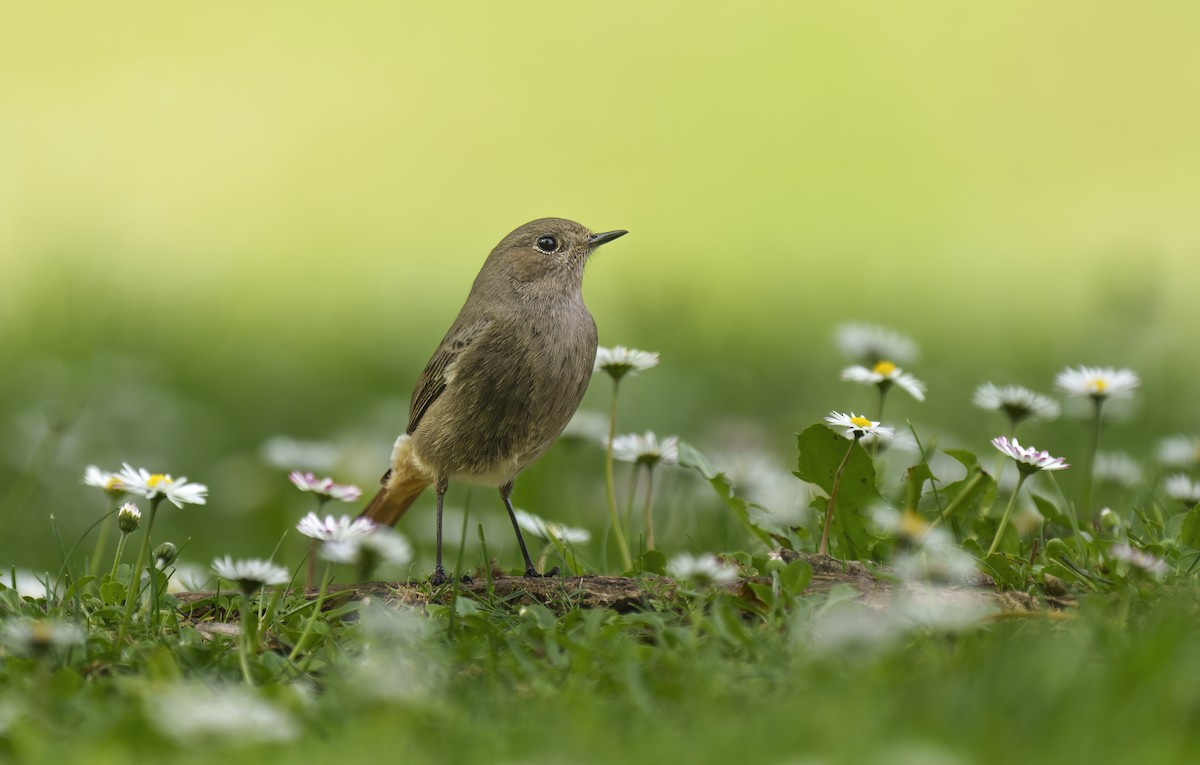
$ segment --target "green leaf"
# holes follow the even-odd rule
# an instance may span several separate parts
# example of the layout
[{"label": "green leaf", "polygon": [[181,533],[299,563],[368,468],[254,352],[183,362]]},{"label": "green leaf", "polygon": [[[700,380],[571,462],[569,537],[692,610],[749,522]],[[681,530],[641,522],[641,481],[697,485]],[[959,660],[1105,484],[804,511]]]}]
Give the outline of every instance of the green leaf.
[{"label": "green leaf", "polygon": [[1179,538],[1179,543],[1184,546],[1192,548],[1200,548],[1200,505],[1198,505],[1187,512],[1182,522]]},{"label": "green leaf", "polygon": [[110,605],[124,602],[126,589],[120,581],[110,580],[103,583],[99,588],[100,596],[103,602]]},{"label": "green leaf", "polygon": [[906,489],[905,508],[913,510],[917,509],[923,490],[924,484],[928,481],[934,481],[935,478],[927,463],[923,462],[909,467],[906,473]]},{"label": "green leaf", "polygon": [[63,601],[72,601],[76,594],[98,577],[91,575],[85,575],[71,583],[63,597]]},{"label": "green leaf", "polygon": [[968,450],[958,449],[943,449],[942,453],[946,454],[960,463],[967,469],[968,473],[979,467],[977,456],[972,452]]},{"label": "green leaf", "polygon": [[1071,522],[1070,518],[1064,513],[1051,501],[1036,494],[1032,494],[1035,505],[1040,513],[1046,520],[1059,525],[1070,526]]},{"label": "green leaf", "polygon": [[783,590],[789,595],[794,597],[800,595],[810,585],[813,574],[811,566],[806,560],[797,560],[788,564],[779,574],[780,584]]},{"label": "green leaf", "polygon": [[[884,502],[875,485],[876,476],[872,459],[860,445],[839,435],[823,424],[815,424],[797,435],[798,455],[797,477],[821,487],[830,496],[839,465],[845,460],[834,511],[833,530],[841,541],[843,557],[859,560],[869,558],[874,538],[868,529],[868,510]],[[818,500],[812,504],[822,515],[828,506],[828,501]]]},{"label": "green leaf", "polygon": [[734,494],[732,485],[725,473],[716,471],[706,457],[688,443],[681,441],[678,445],[679,465],[696,471],[710,483],[720,498],[749,532],[769,548],[775,548],[775,542],[770,534],[754,525],[750,519],[747,502]]},{"label": "green leaf", "polygon": [[643,553],[640,558],[638,567],[644,572],[656,574],[661,576],[665,575],[666,559],[665,555],[659,551],[656,550]]}]

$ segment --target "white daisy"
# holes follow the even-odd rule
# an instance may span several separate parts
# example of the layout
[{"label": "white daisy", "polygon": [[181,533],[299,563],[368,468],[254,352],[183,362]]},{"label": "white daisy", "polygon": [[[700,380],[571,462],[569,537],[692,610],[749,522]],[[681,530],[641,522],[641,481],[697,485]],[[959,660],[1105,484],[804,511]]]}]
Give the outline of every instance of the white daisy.
[{"label": "white daisy", "polygon": [[322,442],[297,440],[286,436],[275,436],[264,442],[260,449],[260,454],[265,462],[279,469],[325,471],[332,469],[337,464],[339,451],[331,444]]},{"label": "white daisy", "polygon": [[323,520],[316,512],[310,512],[297,524],[296,529],[302,534],[314,539],[324,541],[339,540],[372,533],[377,525],[368,518],[363,517],[353,518],[347,515],[337,518],[328,514]]},{"label": "white daisy", "polygon": [[678,436],[670,436],[663,439],[660,443],[655,433],[647,430],[644,434],[628,434],[616,437],[613,442],[613,457],[618,460],[652,466],[661,462],[665,464],[676,464],[678,460]]},{"label": "white daisy", "polygon": [[48,574],[36,574],[26,569],[14,569],[6,566],[0,569],[0,586],[15,590],[20,598],[40,599],[48,598],[48,590],[52,595],[55,588],[46,586],[49,579]]},{"label": "white daisy", "polygon": [[280,585],[289,581],[290,577],[287,570],[268,561],[259,559],[234,560],[228,555],[221,559],[215,559],[212,566],[214,572],[221,578],[238,583],[239,588],[247,595],[254,593],[266,586]]},{"label": "white daisy", "polygon": [[603,371],[610,375],[614,380],[618,380],[628,374],[633,374],[657,366],[659,362],[659,354],[618,346],[612,348],[598,347],[594,365],[594,373]]},{"label": "white daisy", "polygon": [[835,341],[842,353],[848,358],[870,366],[884,360],[892,360],[903,363],[910,363],[916,361],[918,354],[917,344],[908,336],[880,326],[863,323],[847,323],[839,326],[835,332]]},{"label": "white daisy", "polygon": [[548,540],[554,540],[571,544],[585,544],[589,542],[592,534],[587,529],[571,527],[565,525],[547,521],[538,516],[519,508],[514,510],[518,526],[526,532]]},{"label": "white daisy", "polygon": [[824,418],[826,423],[831,426],[845,429],[844,436],[851,439],[861,439],[865,437],[890,438],[894,436],[893,429],[872,421],[867,418],[851,413],[847,414],[834,411]]},{"label": "white daisy", "polygon": [[198,745],[215,740],[234,740],[267,742],[292,740],[300,734],[300,728],[287,713],[267,702],[249,689],[238,686],[221,687],[198,684],[177,686],[169,691],[151,696],[146,701],[148,714],[162,733],[176,740]]},{"label": "white daisy", "polygon": [[1158,459],[1162,464],[1173,467],[1190,468],[1200,464],[1200,436],[1182,434],[1163,439],[1159,444],[1158,453]]},{"label": "white daisy", "polygon": [[127,502],[121,505],[118,511],[117,518],[118,527],[122,534],[129,534],[137,530],[140,524],[141,513],[138,507],[132,503]]},{"label": "white daisy", "polygon": [[989,381],[977,387],[972,399],[973,403],[980,408],[993,411],[1004,411],[1014,424],[1029,418],[1048,421],[1056,419],[1061,414],[1061,406],[1053,399],[1018,385],[997,386]]},{"label": "white daisy", "polygon": [[677,580],[684,580],[699,586],[716,586],[730,584],[738,580],[739,576],[736,568],[723,563],[710,553],[697,556],[681,552],[669,561],[666,568],[668,575]]},{"label": "white daisy", "polygon": [[1022,473],[1028,474],[1044,470],[1049,471],[1061,470],[1070,467],[1063,458],[1055,458],[1045,451],[1039,451],[1034,447],[1022,447],[1015,438],[1010,441],[1007,437],[1001,436],[993,439],[992,443],[998,450],[1015,460]]},{"label": "white daisy", "polygon": [[404,537],[390,528],[380,527],[369,534],[328,541],[323,544],[319,552],[321,557],[331,562],[355,566],[369,571],[382,564],[407,565],[412,559],[412,547]]},{"label": "white daisy", "polygon": [[63,650],[84,644],[86,636],[83,630],[69,622],[53,618],[33,619],[10,619],[4,626],[0,639],[14,653],[24,656],[39,656],[56,649]]},{"label": "white daisy", "polygon": [[1166,562],[1144,551],[1134,548],[1127,543],[1118,543],[1109,548],[1109,554],[1113,559],[1125,562],[1132,567],[1140,569],[1154,576],[1161,576],[1167,572],[1168,566]]},{"label": "white daisy", "polygon": [[1125,452],[1099,452],[1096,456],[1093,470],[1096,480],[1115,484],[1128,488],[1134,487],[1141,483],[1143,478],[1143,470],[1134,458]]},{"label": "white daisy", "polygon": [[311,492],[324,499],[330,498],[349,503],[356,501],[362,496],[362,491],[358,486],[349,484],[336,484],[331,477],[317,479],[314,474],[306,472],[292,471],[288,477],[292,484],[302,491]]},{"label": "white daisy", "polygon": [[209,589],[210,573],[202,567],[192,563],[182,563],[175,567],[168,582],[168,592],[172,593],[189,592],[198,592]]},{"label": "white daisy", "polygon": [[125,493],[125,488],[121,483],[118,474],[102,470],[93,464],[86,467],[83,483],[87,485],[99,488],[112,496],[119,496]]},{"label": "white daisy", "polygon": [[1131,398],[1134,390],[1140,386],[1140,380],[1137,374],[1128,369],[1120,369],[1082,366],[1076,369],[1069,367],[1056,376],[1056,385],[1070,395],[1087,396],[1100,400],[1108,398]]},{"label": "white daisy", "polygon": [[609,416],[592,411],[578,410],[573,416],[561,434],[562,438],[575,439],[590,442],[606,443],[609,430]]},{"label": "white daisy", "polygon": [[140,495],[148,499],[164,497],[181,509],[184,504],[205,504],[208,487],[202,484],[189,483],[185,477],[174,479],[168,474],[152,474],[143,468],[135,469],[125,462],[117,478],[128,492]]},{"label": "white daisy", "polygon": [[924,401],[926,385],[909,373],[904,372],[893,362],[886,360],[877,361],[871,368],[863,366],[851,366],[843,370],[841,376],[842,380],[880,386],[885,389],[894,385],[903,389],[919,401]]},{"label": "white daisy", "polygon": [[1164,491],[1170,497],[1191,507],[1200,504],[1200,483],[1195,482],[1188,476],[1184,474],[1173,474],[1166,479],[1164,485]]}]

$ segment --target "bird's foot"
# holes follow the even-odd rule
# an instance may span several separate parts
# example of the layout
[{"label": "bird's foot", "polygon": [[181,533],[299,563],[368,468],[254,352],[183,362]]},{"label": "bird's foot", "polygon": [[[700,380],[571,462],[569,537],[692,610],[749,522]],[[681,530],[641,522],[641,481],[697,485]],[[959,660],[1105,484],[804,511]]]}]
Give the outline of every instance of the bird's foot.
[{"label": "bird's foot", "polygon": [[[437,568],[429,580],[430,584],[436,586],[442,585],[450,582],[452,578],[448,576],[443,568]],[[463,584],[470,584],[473,580],[471,576],[463,574],[458,581]]]},{"label": "bird's foot", "polygon": [[558,576],[560,572],[560,568],[556,566],[545,573],[540,573],[533,567],[527,568],[524,575],[525,578],[546,578]]}]

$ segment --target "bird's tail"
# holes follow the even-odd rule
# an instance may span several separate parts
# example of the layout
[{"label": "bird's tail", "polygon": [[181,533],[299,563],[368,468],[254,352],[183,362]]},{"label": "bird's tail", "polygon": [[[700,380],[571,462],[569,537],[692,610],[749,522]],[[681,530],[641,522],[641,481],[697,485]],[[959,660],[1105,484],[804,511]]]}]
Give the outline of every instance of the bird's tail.
[{"label": "bird's tail", "polygon": [[392,466],[383,477],[382,487],[360,515],[380,524],[394,526],[425,489],[432,483],[432,477],[411,451],[410,439],[409,435],[402,435],[397,441],[392,454]]}]

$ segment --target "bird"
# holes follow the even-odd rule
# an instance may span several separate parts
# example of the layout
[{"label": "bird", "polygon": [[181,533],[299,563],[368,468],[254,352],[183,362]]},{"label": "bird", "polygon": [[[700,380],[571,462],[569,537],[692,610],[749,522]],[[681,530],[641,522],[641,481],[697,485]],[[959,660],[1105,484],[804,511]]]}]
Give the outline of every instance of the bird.
[{"label": "bird", "polygon": [[594,233],[579,223],[561,218],[541,218],[520,226],[503,238],[486,258],[461,310],[424,368],[412,392],[406,429],[396,440],[380,488],[361,515],[380,525],[394,526],[423,491],[432,484],[436,494],[436,566],[430,581],[436,585],[449,581],[442,563],[442,526],[444,497],[451,482],[496,486],[511,521],[525,563],[525,577],[556,576],[557,567],[541,575],[534,566],[519,527],[511,499],[515,478],[549,448],[575,413],[591,378],[598,345],[597,326],[582,297],[584,267],[595,249],[629,233],[623,229]]}]

